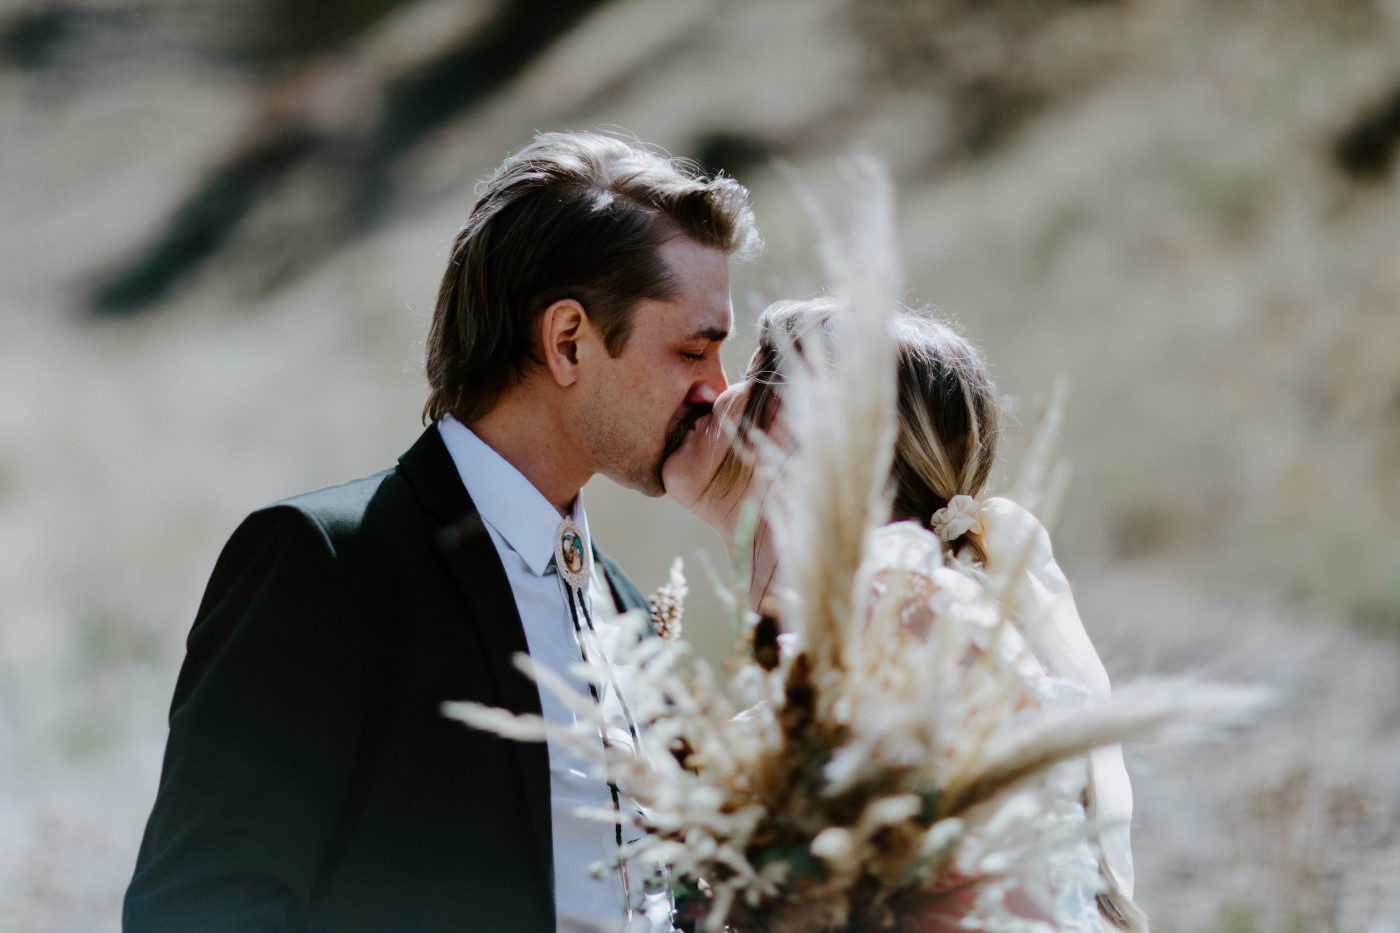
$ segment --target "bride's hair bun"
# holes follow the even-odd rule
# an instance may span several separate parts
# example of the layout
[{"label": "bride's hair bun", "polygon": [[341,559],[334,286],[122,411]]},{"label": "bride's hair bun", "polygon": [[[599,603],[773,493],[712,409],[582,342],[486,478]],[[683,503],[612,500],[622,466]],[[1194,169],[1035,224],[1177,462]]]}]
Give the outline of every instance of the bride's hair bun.
[{"label": "bride's hair bun", "polygon": [[[895,327],[898,344],[898,432],[891,474],[893,489],[892,519],[914,520],[935,531],[935,517],[958,500],[978,501],[984,493],[995,457],[998,438],[1000,408],[993,383],[983,359],[972,344],[946,324],[910,312],[898,316]],[[986,562],[980,527],[959,522],[957,535],[939,533],[951,554],[968,547],[979,562]]]}]

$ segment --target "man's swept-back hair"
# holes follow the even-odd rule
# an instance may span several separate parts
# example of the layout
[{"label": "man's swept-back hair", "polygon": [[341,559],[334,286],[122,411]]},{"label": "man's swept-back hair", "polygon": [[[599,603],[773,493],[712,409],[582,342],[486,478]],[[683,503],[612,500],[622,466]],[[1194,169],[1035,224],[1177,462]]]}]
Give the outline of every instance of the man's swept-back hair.
[{"label": "man's swept-back hair", "polygon": [[533,332],[538,315],[558,299],[579,301],[613,357],[621,355],[630,333],[634,308],[641,299],[675,299],[677,284],[657,248],[680,236],[734,256],[757,251],[759,242],[745,188],[730,178],[705,176],[694,163],[665,156],[637,144],[598,134],[548,133],[508,158],[482,186],[480,197],[455,241],[440,289],[426,346],[426,367],[430,393],[424,411],[425,422],[449,413],[466,422],[485,414],[532,362],[541,362]]}]

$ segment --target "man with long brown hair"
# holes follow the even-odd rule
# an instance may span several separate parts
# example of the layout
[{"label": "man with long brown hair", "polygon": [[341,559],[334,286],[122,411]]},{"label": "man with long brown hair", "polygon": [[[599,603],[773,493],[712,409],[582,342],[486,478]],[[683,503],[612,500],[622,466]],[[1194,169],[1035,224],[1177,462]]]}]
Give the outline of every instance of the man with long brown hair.
[{"label": "man with long brown hair", "polygon": [[[250,515],[229,541],[210,579],[176,689],[160,787],[123,910],[127,931],[253,930],[494,931],[614,930],[647,912],[639,881],[620,870],[595,882],[586,870],[615,848],[614,829],[574,817],[576,804],[623,807],[614,788],[587,775],[562,747],[506,742],[443,719],[442,702],[466,699],[566,722],[567,716],[512,665],[518,651],[562,673],[584,651],[583,631],[644,602],[628,579],[591,545],[579,490],[596,473],[650,495],[661,495],[660,465],[726,385],[717,350],[732,328],[727,260],[758,245],[744,188],[634,144],[590,134],[546,134],[508,159],[492,176],[453,246],[427,342],[428,429],[396,466],[377,475],[284,501]],[[610,717],[619,700],[604,690],[595,697]]]}]

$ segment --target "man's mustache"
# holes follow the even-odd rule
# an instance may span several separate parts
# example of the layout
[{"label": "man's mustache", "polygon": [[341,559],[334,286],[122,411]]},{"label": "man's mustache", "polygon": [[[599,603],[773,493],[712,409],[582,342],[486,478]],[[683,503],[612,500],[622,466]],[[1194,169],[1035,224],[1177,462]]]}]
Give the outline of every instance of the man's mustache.
[{"label": "man's mustache", "polygon": [[683,442],[686,436],[698,419],[709,413],[714,406],[707,404],[697,404],[680,413],[673,421],[667,432],[663,449],[663,459],[670,456]]}]

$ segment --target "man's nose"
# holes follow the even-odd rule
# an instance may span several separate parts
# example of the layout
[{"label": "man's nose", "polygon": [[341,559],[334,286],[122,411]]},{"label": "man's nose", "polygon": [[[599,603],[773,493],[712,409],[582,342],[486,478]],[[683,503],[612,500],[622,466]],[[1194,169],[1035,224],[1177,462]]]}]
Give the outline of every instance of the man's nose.
[{"label": "man's nose", "polygon": [[706,405],[712,405],[728,386],[721,360],[716,356],[706,367],[704,372],[701,376],[692,386],[686,400],[689,404]]}]

